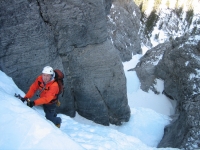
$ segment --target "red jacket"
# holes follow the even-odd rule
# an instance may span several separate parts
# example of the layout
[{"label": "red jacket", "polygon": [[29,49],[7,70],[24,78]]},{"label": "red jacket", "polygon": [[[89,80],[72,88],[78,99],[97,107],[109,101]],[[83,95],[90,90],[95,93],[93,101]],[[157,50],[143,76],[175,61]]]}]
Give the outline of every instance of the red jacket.
[{"label": "red jacket", "polygon": [[57,99],[57,96],[59,91],[59,87],[56,81],[55,83],[55,80],[53,80],[47,83],[44,89],[44,83],[42,77],[42,75],[41,75],[39,76],[38,76],[34,83],[30,86],[29,90],[25,96],[25,98],[32,98],[36,91],[39,90],[40,96],[39,94],[39,98],[34,101],[35,103],[35,105],[47,104],[51,102],[52,100]]}]

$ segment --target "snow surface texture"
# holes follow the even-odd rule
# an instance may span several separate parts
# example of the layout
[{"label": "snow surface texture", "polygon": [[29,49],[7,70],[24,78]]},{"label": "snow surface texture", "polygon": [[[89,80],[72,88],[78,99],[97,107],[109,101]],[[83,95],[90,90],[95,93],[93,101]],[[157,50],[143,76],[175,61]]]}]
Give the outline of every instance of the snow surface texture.
[{"label": "snow surface texture", "polygon": [[[169,124],[170,120],[169,115],[173,113],[173,105],[162,94],[158,95],[154,95],[153,92],[145,93],[140,90],[140,84],[135,72],[127,72],[127,69],[133,68],[136,63],[141,56],[136,54],[131,61],[124,64],[124,69],[127,77],[128,87],[128,94],[129,104],[131,108],[131,117],[129,122],[125,123],[121,126],[109,125],[111,126],[104,126],[97,124],[82,117],[77,114],[74,119],[62,114],[58,114],[62,119],[61,129],[57,128],[54,124],[45,118],[43,110],[41,106],[30,108],[28,107],[18,99],[13,96],[16,93],[23,95],[25,94],[17,87],[11,78],[1,71],[0,72],[0,119],[0,150],[11,149],[28,149],[65,150],[69,149],[74,150],[84,149],[89,150],[155,150],[164,133],[164,127]],[[158,148],[161,149],[170,150],[174,148]],[[163,84],[161,81],[159,84]]]}]

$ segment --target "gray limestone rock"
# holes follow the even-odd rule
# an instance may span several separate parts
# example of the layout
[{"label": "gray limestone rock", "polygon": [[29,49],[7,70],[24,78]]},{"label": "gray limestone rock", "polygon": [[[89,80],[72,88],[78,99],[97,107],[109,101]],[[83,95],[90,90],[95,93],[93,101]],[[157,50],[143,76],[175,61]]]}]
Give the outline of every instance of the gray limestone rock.
[{"label": "gray limestone rock", "polygon": [[107,34],[106,17],[108,12],[107,7],[109,1],[99,0],[89,0],[85,1],[79,0],[67,0],[63,1],[47,0],[38,0],[38,3],[41,17],[47,26],[51,27],[52,31],[53,31],[55,40],[60,54],[64,54],[74,48],[79,47],[83,47],[89,44],[94,44],[101,43],[107,39],[108,33]]},{"label": "gray limestone rock", "polygon": [[156,68],[155,72],[156,76],[162,78],[165,82],[164,88],[166,93],[167,93],[176,100],[178,104],[177,107],[177,113],[179,113],[178,119],[168,127],[163,138],[160,143],[158,147],[175,147],[187,149],[191,149],[200,148],[200,124],[199,119],[200,113],[200,92],[199,88],[200,82],[200,53],[197,46],[199,42],[197,36],[186,37],[178,38],[172,42],[173,48],[168,50],[164,53],[162,61],[160,61]]},{"label": "gray limestone rock", "polygon": [[111,8],[110,13],[108,16],[108,29],[111,41],[116,48],[117,49],[122,61],[128,61],[132,59],[132,55],[139,54],[141,54],[140,38],[138,34],[140,26],[140,18],[141,16],[139,8],[136,5],[132,0],[114,0]]},{"label": "gray limestone rock", "polygon": [[177,101],[176,114],[177,118],[172,121],[170,125],[165,128],[165,133],[163,138],[159,143],[158,147],[172,147],[192,150],[196,148],[200,148],[200,124],[199,119],[200,113],[200,92],[199,88],[200,84],[200,54],[198,45],[199,43],[199,36],[198,35],[194,36],[186,36],[178,38],[170,42],[164,43],[157,46],[148,51],[140,60],[140,61],[134,69],[131,69],[136,71],[141,83],[141,87],[144,91],[153,90],[156,94],[157,90],[154,86],[155,79],[158,78],[164,80],[164,89],[163,94]]},{"label": "gray limestone rock", "polygon": [[161,44],[155,47],[150,50],[147,51],[144,56],[140,58],[140,62],[137,64],[135,68],[128,70],[131,71],[136,71],[137,75],[140,80],[141,84],[140,88],[144,91],[148,92],[149,88],[150,89],[156,93],[157,93],[157,91],[154,86],[155,82],[155,78],[156,78],[155,72],[156,66],[162,58],[163,54],[164,54],[165,50],[170,49],[171,49],[172,45],[170,42],[165,42],[167,43]]},{"label": "gray limestone rock", "polygon": [[0,69],[13,78],[15,82],[22,90],[26,92],[31,83],[35,80],[36,76],[41,73],[42,69],[45,65],[50,65],[54,67],[62,69],[62,64],[61,59],[57,52],[53,34],[50,29],[41,18],[39,14],[39,9],[38,5],[36,1],[20,1],[2,0],[0,7],[0,50]]},{"label": "gray limestone rock", "polygon": [[[69,71],[66,77],[70,78],[70,84],[73,95],[72,102],[74,98],[75,103],[73,104],[78,113],[83,116],[98,123],[102,123],[105,125],[109,125],[109,122],[118,125],[122,123],[120,122],[128,121],[130,116],[130,109],[128,105],[126,94],[126,81],[123,69],[122,64],[119,57],[116,53],[116,51],[109,40],[101,44],[95,45],[89,45],[83,49],[84,48],[77,48],[70,52],[68,56],[64,59],[69,61]],[[68,106],[68,111],[73,112],[72,107],[69,106],[68,103],[62,102],[65,110]]]}]

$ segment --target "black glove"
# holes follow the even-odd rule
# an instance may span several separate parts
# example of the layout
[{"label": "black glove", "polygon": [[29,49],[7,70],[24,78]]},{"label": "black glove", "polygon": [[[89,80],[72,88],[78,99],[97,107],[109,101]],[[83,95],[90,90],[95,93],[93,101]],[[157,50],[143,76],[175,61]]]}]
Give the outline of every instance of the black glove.
[{"label": "black glove", "polygon": [[27,106],[31,107],[31,108],[35,105],[34,101],[27,101]]},{"label": "black glove", "polygon": [[24,101],[27,101],[29,99],[27,98],[21,98],[21,100],[24,104]]}]

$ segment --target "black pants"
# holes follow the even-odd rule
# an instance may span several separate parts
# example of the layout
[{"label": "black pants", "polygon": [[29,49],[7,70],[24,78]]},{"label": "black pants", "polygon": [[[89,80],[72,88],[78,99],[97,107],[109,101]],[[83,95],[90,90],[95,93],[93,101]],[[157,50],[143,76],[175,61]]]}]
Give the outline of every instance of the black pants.
[{"label": "black pants", "polygon": [[61,124],[61,118],[59,117],[57,117],[56,108],[56,106],[57,108],[56,103],[52,103],[54,104],[44,104],[43,106],[45,114],[46,119],[47,119],[53,122],[55,125],[60,124]]}]

